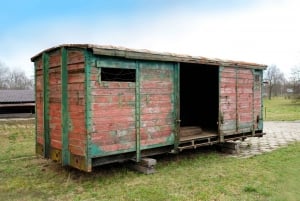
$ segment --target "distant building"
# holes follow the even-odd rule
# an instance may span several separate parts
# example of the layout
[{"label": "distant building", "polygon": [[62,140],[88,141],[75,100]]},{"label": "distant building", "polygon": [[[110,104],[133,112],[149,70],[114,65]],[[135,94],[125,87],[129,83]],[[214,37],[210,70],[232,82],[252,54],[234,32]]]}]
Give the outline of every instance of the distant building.
[{"label": "distant building", "polygon": [[0,118],[19,118],[24,117],[22,118],[29,117],[33,117],[35,112],[35,105],[34,90],[0,90]]}]

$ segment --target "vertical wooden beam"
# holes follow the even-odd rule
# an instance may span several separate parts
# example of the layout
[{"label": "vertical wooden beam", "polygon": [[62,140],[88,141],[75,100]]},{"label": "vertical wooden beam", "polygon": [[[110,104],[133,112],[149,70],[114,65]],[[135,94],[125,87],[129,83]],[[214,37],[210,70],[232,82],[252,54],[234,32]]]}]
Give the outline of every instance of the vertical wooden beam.
[{"label": "vertical wooden beam", "polygon": [[[259,70],[257,69],[253,71],[255,72],[254,76],[257,76],[255,75],[259,76],[259,82],[257,86],[259,87],[260,92],[259,96],[260,102],[260,112],[259,116],[258,129],[263,129],[263,124],[264,114],[263,97],[263,70]],[[256,82],[253,83],[256,84]],[[255,115],[254,118],[256,118]],[[254,78],[255,81],[255,77]],[[257,90],[256,88],[255,90]],[[266,112],[265,113],[266,115]]]},{"label": "vertical wooden beam", "polygon": [[135,100],[135,115],[136,139],[136,162],[140,162],[141,161],[141,157],[140,132],[140,115],[141,117],[140,110],[141,110],[140,105],[140,70],[139,61],[136,61],[136,78]]},{"label": "vertical wooden beam", "polygon": [[[38,145],[37,137],[38,135],[38,128],[37,130],[38,124],[38,118],[39,118],[37,114],[38,114],[36,107],[37,109],[37,101],[35,101],[35,152],[38,153],[38,147],[37,149]],[[37,67],[38,69],[37,61],[35,61],[34,64],[34,90],[35,88],[34,93],[35,100],[37,100],[37,73]]]},{"label": "vertical wooden beam", "polygon": [[239,130],[239,109],[238,104],[239,100],[238,91],[239,84],[238,86],[239,77],[238,75],[239,71],[237,67],[235,69],[235,81],[236,83],[235,88],[236,96],[236,100],[235,105],[236,103],[236,132],[240,131]]},{"label": "vertical wooden beam", "polygon": [[43,103],[44,127],[44,150],[43,148],[45,158],[49,158],[50,152],[50,143],[49,124],[49,56],[45,51],[42,56],[43,64],[43,89],[44,87],[43,94]]},{"label": "vertical wooden beam", "polygon": [[86,154],[85,159],[86,157],[86,162],[85,166],[87,171],[91,171],[92,169],[92,161],[91,157],[92,145],[91,141],[92,127],[92,119],[91,100],[91,78],[90,80],[91,72],[91,68],[90,53],[88,50],[84,50],[85,64],[85,111],[85,118],[86,136],[87,134],[86,141]]},{"label": "vertical wooden beam", "polygon": [[255,74],[256,76],[255,71],[256,70],[252,69],[252,77],[253,75],[252,80],[252,136],[256,135],[255,134],[255,120],[256,122],[255,113]]},{"label": "vertical wooden beam", "polygon": [[68,135],[69,129],[69,122],[68,95],[68,68],[67,64],[68,58],[68,54],[67,49],[63,47],[61,50],[61,115],[62,141],[62,164],[63,166],[71,164],[70,163],[69,140],[69,133]]},{"label": "vertical wooden beam", "polygon": [[222,128],[223,121],[224,119],[223,115],[223,111],[221,111],[222,106],[221,103],[221,86],[222,76],[222,72],[224,68],[223,66],[219,66],[219,78],[218,83],[219,87],[218,91],[219,101],[218,99],[219,104],[218,115],[219,113],[218,118],[218,128],[219,142],[224,142],[224,136]]},{"label": "vertical wooden beam", "polygon": [[175,137],[174,146],[174,150],[178,150],[177,149],[179,145],[180,137],[180,98],[180,63],[174,63],[174,69],[173,82],[174,90],[173,88],[174,104],[173,108],[174,114],[174,131]]},{"label": "vertical wooden beam", "polygon": [[259,128],[261,128],[263,131],[263,119],[264,121],[263,116],[264,109],[263,98],[263,70],[261,70],[259,71],[260,81],[260,92],[261,90],[260,97],[261,109],[260,118],[259,125],[260,123]]}]

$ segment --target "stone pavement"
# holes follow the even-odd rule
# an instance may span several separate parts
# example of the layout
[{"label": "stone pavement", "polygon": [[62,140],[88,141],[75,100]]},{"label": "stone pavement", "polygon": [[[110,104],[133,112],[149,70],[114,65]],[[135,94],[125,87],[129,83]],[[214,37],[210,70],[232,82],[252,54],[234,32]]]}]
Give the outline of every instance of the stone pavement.
[{"label": "stone pavement", "polygon": [[276,149],[297,141],[300,141],[300,121],[292,121],[288,122],[284,121],[265,121],[263,131],[267,134],[262,137],[258,138],[259,137],[250,137],[241,142],[240,141],[240,146],[239,153],[231,156],[238,157],[248,157],[272,151]]}]

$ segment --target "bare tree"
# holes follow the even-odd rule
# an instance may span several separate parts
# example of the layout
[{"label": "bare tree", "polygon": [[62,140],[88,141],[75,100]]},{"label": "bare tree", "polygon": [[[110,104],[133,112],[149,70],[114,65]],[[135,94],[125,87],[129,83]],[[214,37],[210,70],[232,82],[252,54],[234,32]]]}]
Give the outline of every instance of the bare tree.
[{"label": "bare tree", "polygon": [[1,62],[0,63],[0,89],[32,89],[33,87],[33,80],[28,78],[23,71],[19,71],[15,70],[11,71],[6,65]]},{"label": "bare tree", "polygon": [[281,87],[284,85],[285,81],[284,75],[276,65],[272,65],[268,67],[264,74],[264,78],[268,83],[268,98],[271,99],[272,95],[272,94],[279,95],[277,94],[282,92]]},{"label": "bare tree", "polygon": [[291,87],[292,87],[294,95],[300,94],[300,66],[295,66],[295,67],[291,69],[291,75],[289,79]]},{"label": "bare tree", "polygon": [[0,89],[4,89],[9,88],[8,80],[7,80],[9,72],[9,69],[4,63],[0,62]]},{"label": "bare tree", "polygon": [[19,71],[14,70],[10,72],[9,79],[9,85],[11,89],[25,89],[32,88],[33,84],[32,80],[28,79],[24,73]]}]

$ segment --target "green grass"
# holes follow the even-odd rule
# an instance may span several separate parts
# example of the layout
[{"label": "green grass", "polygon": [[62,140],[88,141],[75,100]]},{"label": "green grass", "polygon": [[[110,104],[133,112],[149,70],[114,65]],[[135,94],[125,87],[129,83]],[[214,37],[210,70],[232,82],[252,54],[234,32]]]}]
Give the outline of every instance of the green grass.
[{"label": "green grass", "polygon": [[4,122],[6,123],[1,122],[0,125],[0,161],[7,160],[13,158],[20,158],[24,157],[33,156],[34,154],[34,146],[35,140],[33,137],[35,133],[34,132],[34,124],[32,123],[27,123],[23,124],[17,123],[12,124],[11,122]]},{"label": "green grass", "polygon": [[102,166],[95,169],[93,173],[85,173],[72,169],[64,168],[52,161],[34,157],[34,126],[30,124],[0,124],[0,141],[1,145],[0,172],[0,200],[22,200],[26,201],[45,200],[62,200],[66,201],[87,200],[131,201],[138,200],[145,201],[149,200],[158,201],[197,201],[201,200],[236,201],[246,200],[290,201],[299,200],[300,192],[298,188],[300,184],[300,176],[299,172],[300,162],[300,143],[296,143],[284,148],[279,149],[273,152],[249,158],[238,159],[218,153],[213,147],[185,151],[178,155],[165,155],[157,156],[158,164],[156,168],[157,172],[150,175],[146,175],[130,170],[125,163]]},{"label": "green grass", "polygon": [[274,97],[270,100],[266,98],[264,100],[264,119],[268,121],[287,121],[300,120],[300,100],[296,101],[295,99],[289,99],[282,97]]}]

